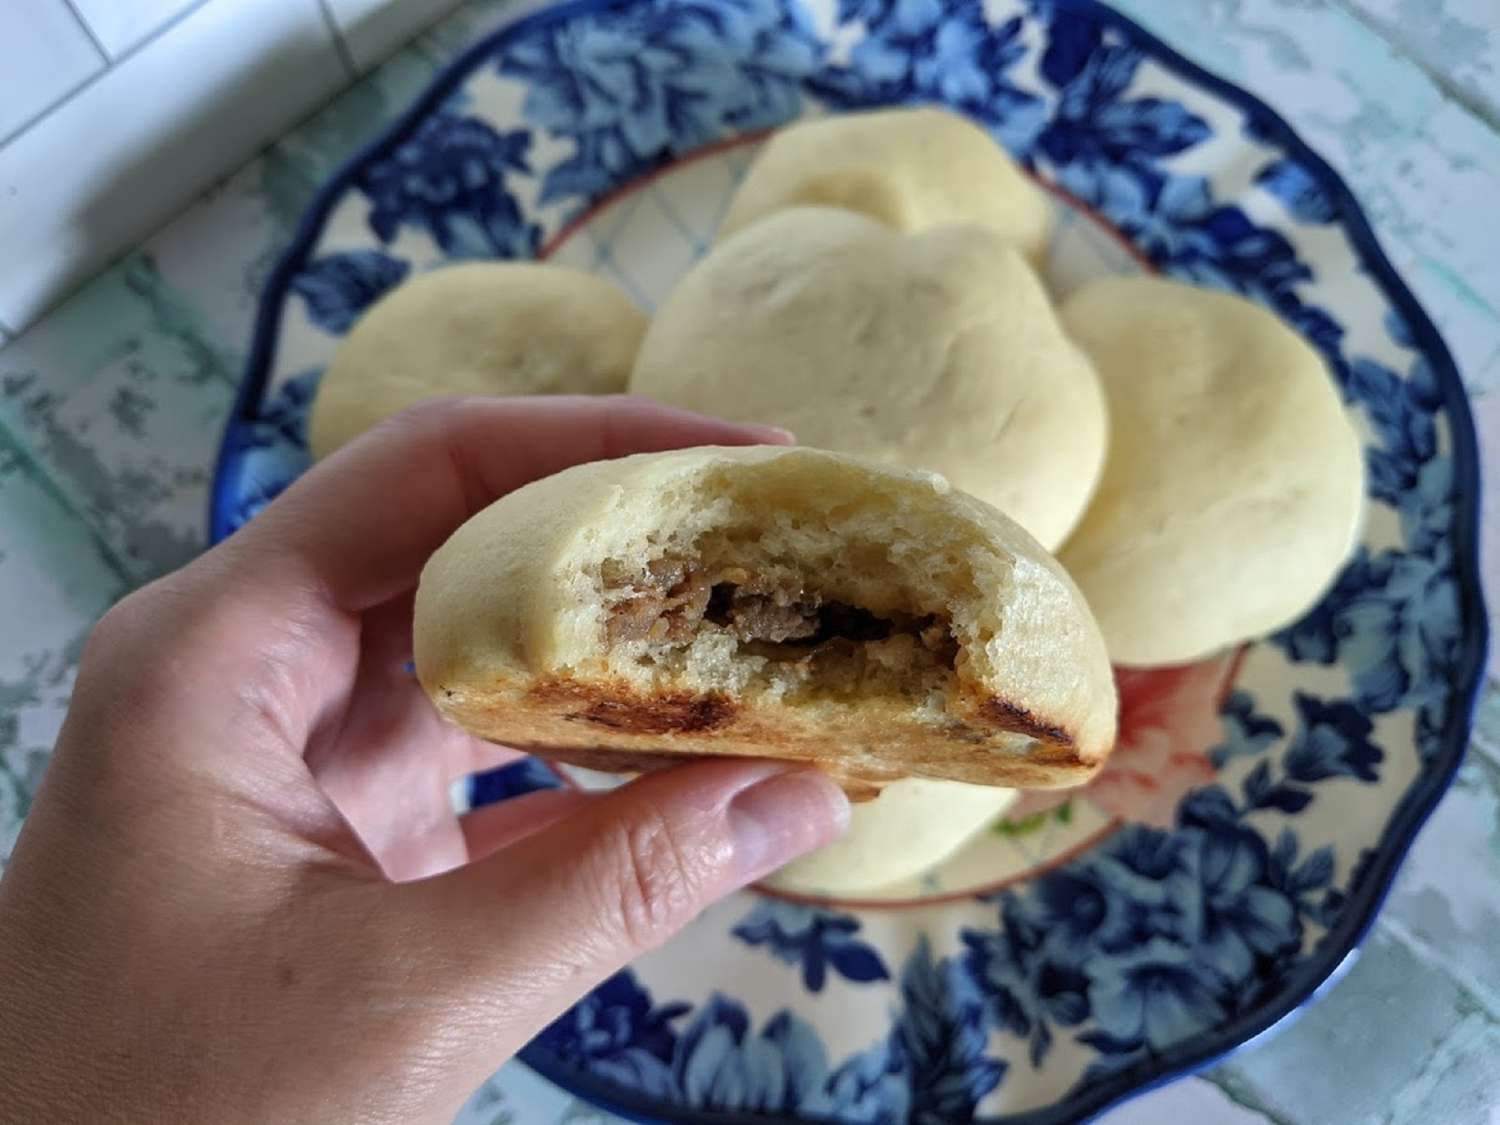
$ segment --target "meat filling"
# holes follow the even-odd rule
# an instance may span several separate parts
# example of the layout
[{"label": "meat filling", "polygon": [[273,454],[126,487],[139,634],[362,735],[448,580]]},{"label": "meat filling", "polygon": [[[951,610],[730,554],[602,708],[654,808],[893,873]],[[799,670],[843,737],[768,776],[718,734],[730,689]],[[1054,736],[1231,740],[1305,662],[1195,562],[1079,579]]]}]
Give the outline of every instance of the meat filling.
[{"label": "meat filling", "polygon": [[681,644],[690,642],[708,607],[712,586],[705,576],[681,562],[659,559],[649,563],[646,577],[630,581],[607,567],[604,576],[607,587],[628,589],[631,593],[613,603],[606,626],[606,640],[611,645],[632,641]]},{"label": "meat filling", "polygon": [[802,661],[814,650],[850,647],[909,634],[937,663],[952,668],[958,649],[945,622],[934,615],[916,615],[897,612],[879,615],[858,606],[824,598],[789,574],[757,576],[739,567],[728,567],[711,576],[682,562],[662,559],[649,563],[647,576],[620,582],[621,575],[605,573],[606,584],[629,591],[611,606],[605,636],[610,645],[633,641],[687,645],[701,629],[725,630],[760,657]]}]

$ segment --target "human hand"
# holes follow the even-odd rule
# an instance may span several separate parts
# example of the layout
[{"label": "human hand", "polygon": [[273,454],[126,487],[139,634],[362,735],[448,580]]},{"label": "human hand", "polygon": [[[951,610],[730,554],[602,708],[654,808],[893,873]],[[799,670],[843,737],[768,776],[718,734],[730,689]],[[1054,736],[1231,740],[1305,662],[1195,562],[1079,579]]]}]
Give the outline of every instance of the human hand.
[{"label": "human hand", "polygon": [[702,762],[643,777],[611,793],[541,792],[455,818],[446,796],[451,780],[515,756],[442,723],[409,673],[412,590],[424,560],[464,519],[505,492],[574,463],[681,446],[779,440],[762,428],[727,425],[631,399],[463,400],[417,407],[321,463],[244,529],[185,568],[129,596],[105,616],[89,641],[55,756],[0,886],[0,1099],[7,1121],[446,1121],[490,1072],[585,991],[686,924],[705,904],[838,835],[849,815],[842,793],[816,771],[757,761]]}]

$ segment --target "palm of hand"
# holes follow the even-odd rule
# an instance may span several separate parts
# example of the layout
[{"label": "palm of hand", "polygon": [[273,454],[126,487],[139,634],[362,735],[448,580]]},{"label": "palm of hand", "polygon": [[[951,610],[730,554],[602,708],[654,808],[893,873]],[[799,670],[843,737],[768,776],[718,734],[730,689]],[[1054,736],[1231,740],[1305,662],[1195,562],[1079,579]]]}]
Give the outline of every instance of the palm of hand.
[{"label": "palm of hand", "polygon": [[0,889],[0,1090],[16,1120],[92,1119],[102,1113],[148,1120],[444,1120],[503,1059],[594,983],[680,927],[708,902],[833,836],[848,816],[842,794],[821,775],[764,762],[710,761],[646,777],[607,796],[548,791],[456,818],[447,798],[453,780],[515,756],[442,723],[409,672],[412,595],[421,564],[454,528],[495,497],[570,464],[651,449],[778,438],[625,399],[477,400],[419,408],[323,463],[229,541],[114,608],[90,641],[58,750]]}]

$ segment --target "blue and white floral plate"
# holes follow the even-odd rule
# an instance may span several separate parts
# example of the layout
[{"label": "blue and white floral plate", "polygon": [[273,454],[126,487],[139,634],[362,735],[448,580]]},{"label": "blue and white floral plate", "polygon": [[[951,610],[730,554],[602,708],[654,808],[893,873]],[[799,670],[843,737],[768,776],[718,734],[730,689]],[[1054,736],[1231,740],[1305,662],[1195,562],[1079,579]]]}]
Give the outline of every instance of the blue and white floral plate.
[{"label": "blue and white floral plate", "polygon": [[[676,941],[607,982],[544,1032],[522,1056],[550,1079],[629,1116],[666,1121],[1073,1121],[1133,1092],[1206,1063],[1277,1024],[1310,997],[1356,947],[1414,834],[1447,785],[1463,750],[1485,642],[1476,558],[1477,469],[1474,437],[1458,375],[1432,325],[1390,267],[1347,188],[1273,113],[1091,0],[587,0],[534,15],[498,32],[460,58],[410,112],[325,188],[266,289],[240,400],[225,439],[214,492],[212,536],[228,535],[305,468],[304,417],[322,365],[364,306],[407,275],[471,257],[544,257],[604,273],[651,308],[704,249],[764,130],[803,117],[897,103],[944,102],[983,123],[1054,193],[1060,215],[1049,280],[1061,292],[1096,274],[1148,270],[1242,293],[1272,308],[1321,350],[1367,443],[1370,510],[1363,541],[1321,606],[1279,635],[1192,667],[1122,672],[1122,743],[1106,776],[1069,800],[1023,806],[939,871],[865,902],[795,901],[749,890],[710,910]],[[475,804],[558,782],[530,762],[473,782]]]}]

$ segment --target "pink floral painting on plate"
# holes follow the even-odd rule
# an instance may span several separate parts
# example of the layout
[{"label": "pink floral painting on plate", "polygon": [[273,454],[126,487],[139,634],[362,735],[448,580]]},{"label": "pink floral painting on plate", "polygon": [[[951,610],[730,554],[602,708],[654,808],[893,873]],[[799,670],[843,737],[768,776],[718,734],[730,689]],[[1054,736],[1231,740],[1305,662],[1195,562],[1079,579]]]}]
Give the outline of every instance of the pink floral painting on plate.
[{"label": "pink floral painting on plate", "polygon": [[1115,668],[1115,676],[1120,702],[1120,728],[1116,746],[1103,771],[1091,783],[1079,790],[1028,793],[1013,807],[1007,819],[1015,821],[1073,800],[1084,799],[1118,820],[1170,827],[1178,802],[1189,790],[1210,783],[1216,772],[1207,754],[1222,738],[1219,714],[1223,700],[1232,687],[1242,655],[1237,649],[1191,665],[1151,668]]}]

